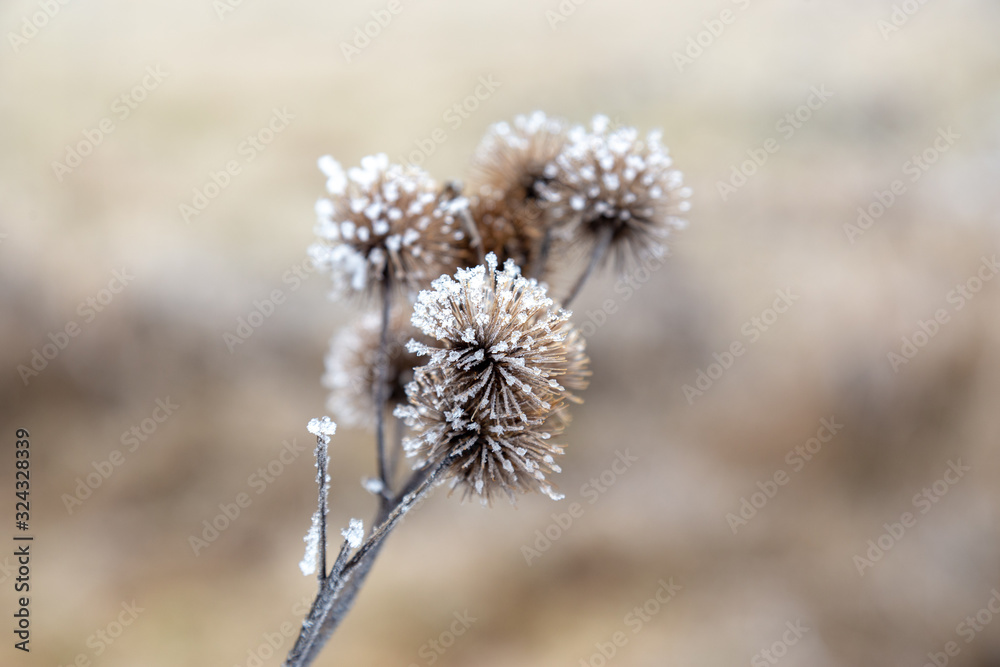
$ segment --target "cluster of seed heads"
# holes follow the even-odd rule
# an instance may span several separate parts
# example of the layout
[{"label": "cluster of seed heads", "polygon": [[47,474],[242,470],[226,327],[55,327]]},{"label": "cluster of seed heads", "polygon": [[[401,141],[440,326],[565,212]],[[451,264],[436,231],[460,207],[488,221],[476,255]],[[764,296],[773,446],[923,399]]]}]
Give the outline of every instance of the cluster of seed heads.
[{"label": "cluster of seed heads", "polygon": [[[568,422],[568,403],[577,401],[590,376],[583,338],[570,321],[570,313],[549,295],[544,281],[567,268],[565,248],[575,244],[592,251],[591,268],[612,254],[621,268],[629,256],[661,255],[669,232],[683,228],[690,192],[655,131],[642,139],[634,128],[614,127],[600,115],[585,129],[538,112],[492,126],[475,153],[468,190],[455,183],[438,184],[424,171],[390,164],[385,154],[368,157],[346,173],[331,156],[319,159],[329,195],[317,202],[317,242],[309,249],[314,262],[332,273],[335,296],[347,297],[380,292],[384,299],[396,299],[393,316],[368,316],[333,342],[324,383],[332,390],[329,406],[346,425],[368,425],[385,405],[410,429],[401,445],[418,470],[446,465],[440,478],[487,503],[495,496],[536,490],[559,498],[548,476],[560,470],[554,458],[564,450],[552,441]],[[403,339],[409,340],[405,354],[399,350]],[[412,312],[408,326],[404,312]]]}]

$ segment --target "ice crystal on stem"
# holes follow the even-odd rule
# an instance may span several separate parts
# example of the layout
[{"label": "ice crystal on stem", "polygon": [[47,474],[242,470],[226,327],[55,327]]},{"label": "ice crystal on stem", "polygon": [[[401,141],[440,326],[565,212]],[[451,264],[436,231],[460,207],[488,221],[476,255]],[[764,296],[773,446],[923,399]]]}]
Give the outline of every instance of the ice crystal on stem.
[{"label": "ice crystal on stem", "polygon": [[330,478],[328,472],[328,447],[331,436],[335,434],[337,425],[328,416],[320,418],[312,418],[307,425],[307,430],[318,438],[315,453],[317,472],[316,480],[319,488],[318,509],[313,515],[310,528],[304,539],[306,545],[304,557],[299,566],[304,575],[314,574],[319,566],[326,566],[323,562],[325,554],[325,530],[327,507],[327,500]]},{"label": "ice crystal on stem", "polygon": [[306,545],[305,550],[305,554],[299,566],[303,574],[307,576],[316,573],[318,565],[320,537],[320,529],[321,519],[319,510],[312,515],[312,523],[304,539]]},{"label": "ice crystal on stem", "polygon": [[361,546],[364,534],[363,520],[352,518],[349,523],[348,528],[343,529],[341,533],[352,550]]}]

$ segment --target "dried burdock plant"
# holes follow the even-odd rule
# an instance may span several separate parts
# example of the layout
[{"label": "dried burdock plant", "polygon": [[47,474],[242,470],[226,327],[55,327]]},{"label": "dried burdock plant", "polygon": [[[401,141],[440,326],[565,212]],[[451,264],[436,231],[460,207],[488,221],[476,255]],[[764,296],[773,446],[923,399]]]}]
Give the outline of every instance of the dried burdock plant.
[{"label": "dried burdock plant", "polygon": [[[318,575],[319,590],[285,666],[302,667],[311,664],[351,606],[385,540],[407,511],[440,482],[488,506],[494,498],[537,492],[560,499],[552,480],[565,447],[554,442],[570,421],[569,409],[590,381],[584,340],[565,307],[610,253],[622,264],[629,255],[661,255],[666,234],[682,227],[689,194],[655,132],[640,140],[634,128],[610,129],[606,118],[598,116],[588,130],[537,113],[492,126],[474,157],[472,193],[466,197],[455,182],[440,187],[426,172],[390,165],[385,155],[370,156],[346,173],[331,156],[319,160],[330,196],[317,202],[317,242],[309,250],[316,264],[332,273],[335,297],[380,296],[381,314],[367,314],[333,341],[323,382],[331,389],[329,407],[346,426],[375,426],[376,475],[364,484],[379,500],[368,534],[360,520],[351,519],[332,565],[327,563],[328,446],[336,426],[329,418],[311,420],[308,430],[317,437],[318,508],[307,536],[303,572]],[[588,248],[590,257],[565,300],[553,300],[541,278],[567,271],[568,253],[551,251],[554,239],[567,238]],[[398,485],[392,461],[403,452],[414,465]],[[385,437],[385,420],[392,413],[398,427],[391,441]]]}]

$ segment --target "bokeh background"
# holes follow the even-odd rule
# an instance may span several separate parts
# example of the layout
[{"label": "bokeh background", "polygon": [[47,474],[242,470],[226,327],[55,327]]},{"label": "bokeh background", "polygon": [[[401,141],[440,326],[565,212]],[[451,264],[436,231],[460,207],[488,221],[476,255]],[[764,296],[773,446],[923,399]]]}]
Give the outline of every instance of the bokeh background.
[{"label": "bokeh background", "polygon": [[[0,7],[0,420],[4,530],[12,533],[14,429],[29,428],[32,442],[32,652],[16,652],[6,629],[0,663],[19,665],[278,665],[291,643],[279,630],[297,622],[315,584],[296,568],[315,499],[307,420],[324,412],[323,357],[329,337],[360,313],[356,306],[328,301],[326,276],[299,278],[324,182],[315,158],[329,152],[349,166],[375,151],[404,158],[438,127],[447,137],[423,163],[440,180],[465,177],[470,155],[488,125],[537,108],[582,123],[598,112],[644,131],[659,127],[694,193],[690,228],[673,241],[671,259],[626,300],[608,272],[592,282],[576,306],[578,323],[596,322],[609,298],[616,310],[587,336],[595,378],[568,432],[560,505],[540,496],[489,509],[438,492],[393,535],[352,611],[318,665],[602,665],[601,649],[621,630],[627,639],[607,664],[865,666],[943,664],[984,667],[1000,664],[1000,621],[987,606],[1000,586],[1000,417],[1000,280],[973,281],[998,250],[1000,147],[1000,6],[987,0],[911,1],[570,2],[401,0],[399,13],[348,61],[342,49],[387,3],[216,1],[50,3],[9,0]],[[333,442],[332,522],[371,516],[375,504],[358,482],[374,470],[370,433],[342,429]],[[242,491],[253,503],[197,556],[188,541]],[[223,337],[276,289],[284,300],[250,338],[230,351]],[[178,209],[233,159],[241,171],[190,221]],[[17,370],[72,321],[80,332],[27,383]],[[117,448],[125,461],[70,513],[64,499]],[[781,148],[723,200],[718,186],[771,137]],[[53,168],[105,118],[115,127],[70,173]],[[132,452],[121,435],[151,417],[159,399],[180,406]],[[682,589],[637,628],[625,618],[671,580]],[[251,161],[244,141],[266,126],[277,108],[293,117]],[[889,362],[940,309],[949,317],[904,365]],[[444,114],[475,92],[481,76],[501,84],[457,125]],[[843,426],[808,462],[787,456],[817,434],[824,418]],[[789,136],[777,123],[808,101],[813,87],[832,92]],[[904,190],[865,230],[849,228],[898,178]],[[258,474],[293,440],[304,449],[261,489]],[[96,638],[132,602],[143,611],[110,645]],[[726,518],[764,485],[772,495],[743,526]],[[747,349],[721,375],[709,365],[737,340]],[[6,556],[0,606],[9,625],[15,599]],[[528,565],[524,552],[547,529],[558,537]],[[572,501],[585,510],[565,531],[550,527]],[[765,312],[786,289],[797,299],[775,322]],[[711,370],[718,378],[690,401],[683,389]],[[639,460],[620,475],[606,472],[625,449]],[[464,611],[477,620],[459,637],[445,634]],[[104,292],[117,270],[133,277],[119,294]],[[596,495],[583,486],[603,473],[615,482]],[[886,551],[869,565],[858,563],[879,540]],[[144,97],[124,118],[121,96]],[[902,534],[893,526],[906,511],[915,516]],[[958,307],[957,286],[979,289]],[[751,342],[754,316],[771,321]],[[906,164],[928,149],[926,171]],[[90,316],[87,298],[107,301]]]}]

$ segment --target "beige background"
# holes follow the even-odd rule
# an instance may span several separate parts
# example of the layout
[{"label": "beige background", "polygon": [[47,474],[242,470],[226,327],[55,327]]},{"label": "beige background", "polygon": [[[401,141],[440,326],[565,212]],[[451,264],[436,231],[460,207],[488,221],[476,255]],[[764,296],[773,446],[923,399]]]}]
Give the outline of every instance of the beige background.
[{"label": "beige background", "polygon": [[[961,651],[949,664],[987,667],[1000,663],[1000,618],[966,642],[956,626],[986,605],[1000,581],[998,417],[1000,281],[989,282],[961,311],[946,299],[998,250],[1000,14],[994,2],[929,2],[885,40],[877,24],[893,12],[891,2],[584,2],[553,29],[545,15],[557,2],[402,0],[402,10],[350,64],[339,47],[385,3],[243,2],[220,19],[212,2],[70,2],[16,52],[8,38],[40,5],[12,0],[0,7],[0,421],[4,531],[11,531],[13,429],[27,427],[32,434],[33,632],[31,657],[13,651],[8,629],[0,653],[3,665],[68,665],[80,654],[102,666],[246,665],[266,634],[297,620],[292,607],[315,588],[297,569],[314,496],[308,450],[257,495],[248,478],[278,455],[283,439],[308,443],[305,422],[323,411],[322,360],[328,338],[359,310],[326,300],[327,278],[313,275],[297,289],[283,277],[304,258],[323,181],[314,161],[329,152],[348,166],[379,150],[396,159],[440,126],[448,136],[425,164],[440,180],[463,177],[469,156],[488,124],[539,108],[581,123],[600,111],[645,131],[659,126],[694,192],[690,229],[674,241],[671,260],[626,302],[605,273],[576,305],[578,322],[612,298],[618,310],[589,339],[595,380],[567,435],[562,505],[539,496],[487,510],[438,493],[392,537],[352,613],[318,664],[426,666],[421,648],[465,609],[478,620],[438,658],[437,665],[579,665],[621,629],[629,639],[609,664],[638,666],[766,664],[757,653],[781,639],[787,621],[810,628],[780,661],[787,666],[921,665],[953,639]],[[373,469],[369,434],[344,430],[334,438],[332,519],[337,527],[374,509],[358,480]],[[61,499],[167,396],[181,407],[70,515]],[[681,390],[734,341],[749,342],[740,329],[788,287],[800,298],[691,406]],[[250,492],[253,504],[197,558],[187,539],[240,492]],[[232,354],[222,336],[275,288],[287,300]],[[575,499],[586,511],[530,568],[520,552]],[[72,320],[81,333],[26,387],[16,369]],[[950,318],[912,361],[894,372],[886,357],[941,307]],[[781,148],[725,203],[716,185],[771,136]],[[860,576],[853,559],[907,510],[918,518],[886,555]],[[232,159],[241,173],[188,225],[177,209]],[[853,245],[843,228],[897,178],[907,190]],[[58,181],[51,165],[108,116],[116,127],[78,167]],[[735,536],[725,517],[781,469],[789,480]],[[670,577],[683,590],[635,635],[623,620]],[[917,182],[910,182],[903,165],[949,127],[960,137]],[[806,101],[814,85],[835,93],[790,139],[781,138],[775,123]],[[640,459],[591,505],[580,489],[626,449]],[[971,469],[924,515],[912,500],[958,458]],[[831,417],[844,426],[800,472],[784,459]],[[247,164],[239,144],[266,125],[276,107],[295,116],[267,148]],[[733,21],[681,72],[672,57],[727,8]],[[99,657],[87,640],[134,600],[144,611]],[[123,268],[135,278],[90,323],[76,310]],[[455,129],[442,115],[473,91],[482,75],[502,85]],[[115,99],[141,83],[149,66],[168,74],[123,121],[114,112]],[[12,579],[0,583],[4,618],[13,612]]]}]

